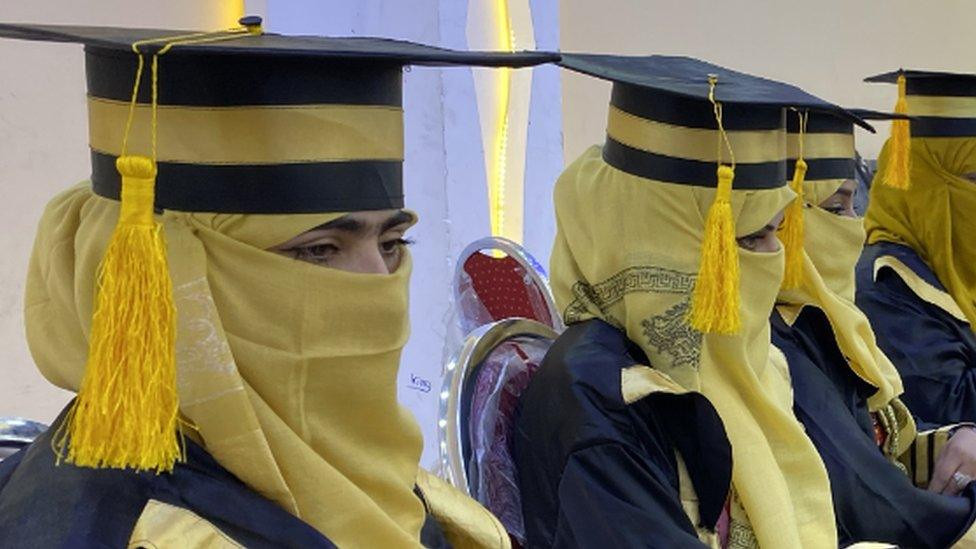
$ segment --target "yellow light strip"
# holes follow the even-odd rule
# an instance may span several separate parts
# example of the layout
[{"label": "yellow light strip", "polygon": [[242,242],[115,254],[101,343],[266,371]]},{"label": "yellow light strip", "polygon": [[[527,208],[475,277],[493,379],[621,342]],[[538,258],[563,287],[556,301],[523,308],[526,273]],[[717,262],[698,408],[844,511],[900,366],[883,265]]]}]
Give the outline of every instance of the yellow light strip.
[{"label": "yellow light strip", "polygon": [[[505,205],[506,163],[508,139],[509,114],[512,78],[511,68],[500,68],[498,75],[499,88],[498,93],[498,125],[492,149],[494,157],[491,161],[492,173],[488,173],[491,228],[493,236],[503,234],[505,223]],[[515,41],[509,13],[508,0],[495,0],[499,48],[506,51],[514,51]]]},{"label": "yellow light strip", "polygon": [[222,17],[225,21],[224,25],[229,26],[237,25],[239,19],[245,15],[245,0],[223,0],[222,3],[223,8],[222,13]]}]

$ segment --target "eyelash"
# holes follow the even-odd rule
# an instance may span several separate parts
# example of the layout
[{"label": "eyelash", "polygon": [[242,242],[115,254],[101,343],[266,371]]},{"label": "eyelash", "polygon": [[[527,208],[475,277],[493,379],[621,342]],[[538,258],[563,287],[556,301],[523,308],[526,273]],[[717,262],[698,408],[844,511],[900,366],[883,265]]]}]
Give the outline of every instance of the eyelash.
[{"label": "eyelash", "polygon": [[[292,248],[289,252],[293,253],[293,259],[307,261],[317,263],[327,263],[331,260],[331,256],[338,252],[339,248],[332,244],[319,244],[310,246]],[[384,255],[393,254],[404,248],[414,244],[415,240],[408,238],[399,238],[393,240],[381,243],[381,251]],[[393,246],[388,251],[387,246]]]}]

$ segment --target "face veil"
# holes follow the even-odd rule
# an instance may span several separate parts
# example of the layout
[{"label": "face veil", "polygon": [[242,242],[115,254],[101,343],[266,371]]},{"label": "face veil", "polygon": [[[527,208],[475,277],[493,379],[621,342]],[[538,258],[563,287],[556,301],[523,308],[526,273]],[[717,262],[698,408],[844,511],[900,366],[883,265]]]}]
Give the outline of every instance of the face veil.
[{"label": "face veil", "polygon": [[[869,243],[885,241],[903,244],[914,249],[930,267],[969,321],[971,328],[976,322],[976,238],[976,223],[972,214],[976,209],[976,184],[962,176],[976,171],[976,137],[916,137],[911,139],[911,186],[908,190],[895,189],[879,184],[873,184],[865,222]],[[879,158],[879,172],[889,158],[887,143]]]}]

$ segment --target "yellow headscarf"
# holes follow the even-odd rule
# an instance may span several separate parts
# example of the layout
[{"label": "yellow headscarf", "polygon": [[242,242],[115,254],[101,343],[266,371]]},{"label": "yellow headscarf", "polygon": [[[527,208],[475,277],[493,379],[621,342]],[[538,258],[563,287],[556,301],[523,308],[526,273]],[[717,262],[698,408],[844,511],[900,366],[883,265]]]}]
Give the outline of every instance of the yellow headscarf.
[{"label": "yellow headscarf", "polygon": [[[685,321],[698,266],[705,216],[715,196],[715,189],[651,181],[617,170],[604,162],[599,148],[592,148],[565,170],[554,188],[558,232],[552,255],[552,282],[557,302],[569,323],[597,317],[621,329],[646,352],[652,367],[669,376],[684,388],[703,393],[717,409],[729,436],[733,454],[733,485],[761,547],[836,547],[837,539],[828,478],[818,454],[793,414],[789,375],[781,354],[771,352],[768,318],[784,273],[783,253],[761,254],[739,250],[742,300],[742,329],[738,336],[697,333]],[[787,187],[768,190],[732,191],[732,206],[738,236],[748,235],[766,225],[795,196]]]},{"label": "yellow headscarf", "polygon": [[[976,171],[976,138],[925,137],[911,139],[911,186],[908,190],[893,189],[876,181],[872,186],[866,220],[868,244],[885,241],[907,245],[917,252],[931,269],[964,314],[972,329],[976,330],[976,199],[976,184],[959,176]],[[879,157],[878,174],[882,173],[889,157],[887,142]],[[909,96],[909,110],[911,114],[912,104]]]},{"label": "yellow headscarf", "polygon": [[838,345],[854,373],[878,390],[868,399],[870,410],[877,411],[903,392],[902,380],[895,367],[877,345],[875,335],[866,316],[854,303],[854,268],[863,246],[864,234],[862,220],[833,214],[817,206],[839,189],[844,180],[819,180],[804,182],[804,197],[808,202],[804,210],[805,235],[804,244],[804,272],[800,287],[793,290],[781,290],[777,300],[777,308],[787,322],[792,323],[804,306],[813,306],[823,310],[830,323]]},{"label": "yellow headscarf", "polygon": [[[167,212],[160,217],[165,229],[176,306],[178,385],[182,413],[195,427],[199,438],[218,462],[255,490],[282,506],[341,546],[394,547],[417,546],[426,511],[414,492],[422,443],[421,434],[411,414],[397,402],[396,383],[400,352],[408,337],[407,291],[411,267],[409,256],[393,275],[354,274],[296,261],[265,249],[343,214],[241,215]],[[41,221],[28,276],[25,313],[28,342],[39,369],[53,384],[76,392],[85,367],[97,267],[119,214],[119,203],[93,195],[87,183],[64,192],[50,203]]]}]

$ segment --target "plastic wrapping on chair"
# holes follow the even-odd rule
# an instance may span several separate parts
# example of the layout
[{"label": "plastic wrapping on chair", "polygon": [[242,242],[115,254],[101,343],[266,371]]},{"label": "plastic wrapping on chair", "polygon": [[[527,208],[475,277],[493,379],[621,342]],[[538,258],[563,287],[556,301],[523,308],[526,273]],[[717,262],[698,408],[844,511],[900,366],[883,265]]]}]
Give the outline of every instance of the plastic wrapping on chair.
[{"label": "plastic wrapping on chair", "polygon": [[469,437],[471,445],[471,455],[468,467],[469,485],[472,495],[498,517],[509,533],[515,540],[524,545],[525,533],[516,471],[512,455],[515,413],[518,400],[544,356],[551,342],[537,339],[517,338],[499,345],[481,365],[477,372],[472,395],[469,420]]},{"label": "plastic wrapping on chair", "polygon": [[463,271],[455,282],[457,286],[455,290],[455,301],[454,305],[457,315],[457,323],[460,328],[462,337],[479,327],[493,322],[500,319],[494,317],[485,306],[483,300],[476,290],[470,275]]},{"label": "plastic wrapping on chair", "polygon": [[18,417],[0,417],[0,462],[4,458],[12,454],[21,448],[25,447],[47,430],[48,426],[38,422]]}]

